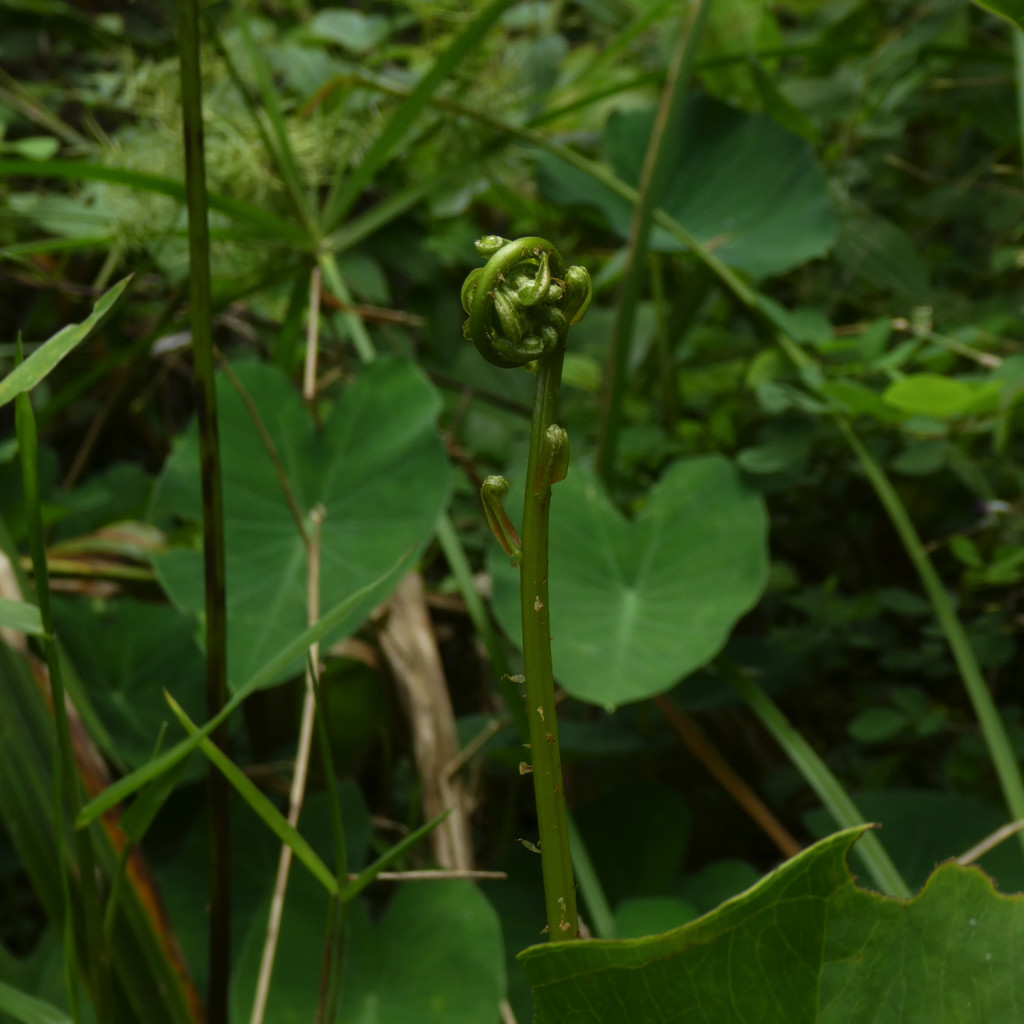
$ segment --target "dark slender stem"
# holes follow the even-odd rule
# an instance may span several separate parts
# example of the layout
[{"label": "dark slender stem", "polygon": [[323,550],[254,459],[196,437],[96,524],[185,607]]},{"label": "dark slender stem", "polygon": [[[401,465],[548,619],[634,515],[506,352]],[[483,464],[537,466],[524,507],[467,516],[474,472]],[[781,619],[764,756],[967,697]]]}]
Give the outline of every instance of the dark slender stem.
[{"label": "dark slender stem", "polygon": [[546,482],[534,493],[543,458],[548,428],[556,423],[565,345],[559,347],[539,361],[525,492],[520,572],[523,648],[525,665],[527,710],[549,937],[553,940],[575,938],[579,935],[574,879],[569,844],[563,781],[560,762],[552,664],[548,586],[548,546],[551,485]]},{"label": "dark slender stem", "polygon": [[668,173],[670,127],[675,121],[682,104],[694,56],[712,0],[697,0],[690,8],[689,16],[683,22],[651,133],[638,187],[638,200],[633,209],[623,294],[617,310],[603,387],[596,463],[599,474],[607,484],[612,481],[622,419],[629,353],[632,345],[634,322],[646,272],[649,237]]},{"label": "dark slender stem", "polygon": [[[189,229],[190,297],[195,381],[202,473],[204,556],[206,605],[207,714],[213,719],[227,702],[226,604],[223,499],[219,449],[213,349],[208,219],[204,156],[197,0],[178,0],[178,17],[186,187]],[[211,845],[208,1018],[210,1024],[227,1024],[230,970],[231,876],[229,813],[229,783],[211,764],[208,783]],[[223,750],[227,751],[227,727],[225,722],[212,733],[212,741]]]}]

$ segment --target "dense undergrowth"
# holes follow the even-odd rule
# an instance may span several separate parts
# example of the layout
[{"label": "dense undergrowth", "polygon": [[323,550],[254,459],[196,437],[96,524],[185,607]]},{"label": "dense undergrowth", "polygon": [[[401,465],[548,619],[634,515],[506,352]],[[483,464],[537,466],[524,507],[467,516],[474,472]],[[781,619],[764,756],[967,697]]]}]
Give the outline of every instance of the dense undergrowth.
[{"label": "dense undergrowth", "polygon": [[[558,1020],[599,971],[583,942],[561,968],[533,950],[545,919],[524,726],[516,571],[490,534],[478,494],[483,477],[502,472],[522,491],[534,378],[485,363],[463,336],[460,291],[480,236],[545,236],[594,279],[593,305],[569,337],[560,404],[573,462],[551,498],[551,616],[561,749],[581,915],[589,934],[613,940],[668,931],[710,911],[816,840],[865,821],[884,826],[855,844],[849,866],[863,886],[897,896],[919,891],[935,868],[1023,814],[1024,707],[1019,694],[1024,556],[1021,441],[1021,44],[1017,27],[963,0],[789,0],[391,3],[212,5],[200,17],[211,293],[224,490],[229,693],[249,695],[228,720],[227,752],[239,771],[232,800],[231,1020],[250,1019],[282,837],[295,854],[265,1020],[313,1020],[336,997],[339,1021],[529,1021]],[[49,0],[0,0],[6,26],[0,38],[0,374],[68,323],[79,323],[126,274],[133,279],[88,337],[32,380],[40,500],[26,502],[23,423],[0,382],[0,598],[34,602],[30,545],[38,512],[86,804],[113,778],[134,776],[206,718],[201,443],[195,427],[181,93],[174,5],[144,1],[102,12]],[[66,975],[65,914],[87,923],[89,895],[76,888],[76,835],[93,834],[118,1020],[196,1021],[208,987],[206,759],[199,752],[141,792],[154,802],[121,825],[145,858],[128,858],[114,823],[53,838],[52,763],[55,732],[44,702],[47,642],[9,636],[0,656],[0,984],[75,1012]],[[838,878],[850,833],[783,867],[840,913],[884,916],[896,905],[845,890]],[[346,895],[345,882],[448,807],[452,816],[390,857],[387,870],[504,871],[504,879],[379,882]],[[1024,889],[1022,844],[1008,837],[978,860],[1004,894]],[[299,841],[266,825],[288,806],[297,748],[311,750]],[[318,741],[295,637],[321,615]],[[152,1018],[124,978],[135,971],[181,990]],[[810,978],[816,1007],[779,1020],[852,1020],[823,981]],[[942,900],[973,881],[938,874],[925,893]],[[1015,900],[998,905],[1009,916],[996,944],[1022,929]],[[675,946],[715,940],[716,916]],[[0,1018],[31,1020],[0,988]],[[727,913],[783,898],[764,887]],[[77,967],[85,993],[97,994],[86,951]]]}]

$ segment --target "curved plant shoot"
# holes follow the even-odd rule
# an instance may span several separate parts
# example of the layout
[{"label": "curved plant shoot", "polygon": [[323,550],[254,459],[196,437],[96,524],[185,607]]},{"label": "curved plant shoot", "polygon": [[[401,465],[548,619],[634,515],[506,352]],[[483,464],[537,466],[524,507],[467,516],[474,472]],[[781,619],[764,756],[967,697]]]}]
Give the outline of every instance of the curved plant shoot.
[{"label": "curved plant shoot", "polygon": [[551,654],[548,591],[548,521],[552,485],[565,478],[568,464],[568,437],[556,422],[565,345],[569,327],[584,315],[592,294],[590,275],[583,267],[567,266],[558,250],[544,238],[526,237],[512,241],[488,235],[475,244],[487,263],[469,274],[462,288],[462,304],[468,316],[463,332],[486,360],[502,368],[527,367],[536,378],[521,540],[500,504],[509,487],[504,477],[489,476],[482,485],[482,499],[489,523],[504,551],[519,566],[527,714],[549,937],[555,939],[576,938],[579,932],[558,741]]}]

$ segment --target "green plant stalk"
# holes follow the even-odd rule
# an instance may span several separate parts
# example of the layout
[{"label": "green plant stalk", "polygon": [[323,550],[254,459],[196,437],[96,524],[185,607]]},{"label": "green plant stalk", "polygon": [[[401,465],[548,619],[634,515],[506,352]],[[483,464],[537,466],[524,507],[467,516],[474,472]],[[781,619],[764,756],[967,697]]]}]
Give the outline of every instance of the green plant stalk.
[{"label": "green plant stalk", "polygon": [[629,355],[632,345],[636,312],[647,273],[647,260],[650,232],[668,173],[668,148],[665,144],[668,129],[674,122],[683,103],[690,73],[712,0],[695,0],[682,24],[660,104],[652,127],[638,188],[638,200],[633,207],[623,294],[617,308],[602,391],[596,467],[601,478],[609,485],[612,481],[615,460],[622,423],[622,410],[627,383]]},{"label": "green plant stalk", "polygon": [[[856,457],[889,517],[917,573],[933,607],[937,619],[952,653],[978,722],[1001,787],[1006,805],[1014,820],[1024,820],[1024,779],[998,710],[992,698],[965,631],[954,609],[948,593],[922,543],[901,499],[884,472],[866,449],[845,417],[835,416],[837,425]],[[1018,838],[1024,851],[1024,834],[1018,832]]]},{"label": "green plant stalk", "polygon": [[598,874],[582,836],[572,816],[567,818],[573,861],[579,881],[579,887],[589,913],[591,929],[595,938],[606,939],[615,939],[615,923],[614,916]]},{"label": "green plant stalk", "polygon": [[[866,819],[850,798],[843,786],[805,739],[764,691],[723,657],[716,663],[726,680],[743,699],[786,754],[841,828],[849,828],[864,824]],[[868,830],[854,848],[861,858],[873,880],[883,893],[908,899],[912,893],[875,833]]]},{"label": "green plant stalk", "polygon": [[[342,313],[342,318],[347,325],[354,345],[361,362],[365,365],[372,363],[377,357],[376,349],[361,317],[350,309]],[[355,305],[354,297],[350,293],[338,266],[335,256],[332,252],[322,252],[318,260],[325,284],[337,298],[350,307]]]},{"label": "green plant stalk", "polygon": [[[326,710],[316,667],[309,658],[306,669],[311,676],[316,707],[315,725],[331,815],[331,827],[335,853],[335,869],[339,893],[347,881],[348,872],[347,845],[340,810],[340,802],[326,719]],[[341,971],[349,904],[332,895],[328,914],[327,933],[322,961],[320,995],[314,1024],[334,1021],[340,992]]]},{"label": "green plant stalk", "polygon": [[[214,371],[208,213],[204,154],[198,0],[177,0],[187,210],[188,214],[192,340],[202,476],[204,569],[206,596],[206,681],[208,717],[214,718],[228,702],[224,515]],[[210,1024],[227,1024],[229,1016],[231,913],[231,868],[228,782],[210,765],[208,779],[211,848],[208,1015]],[[228,730],[225,722],[213,731],[211,740],[221,751],[228,748]]]},{"label": "green plant stalk", "polygon": [[1018,130],[1022,159],[1024,159],[1024,31],[1019,24],[1013,24],[1011,30],[1014,58],[1014,80],[1017,103],[1017,110]]},{"label": "green plant stalk", "polygon": [[500,692],[508,710],[514,721],[524,742],[529,739],[529,727],[525,710],[520,695],[510,677],[507,660],[498,637],[479,592],[474,584],[472,569],[450,517],[447,513],[440,518],[436,532],[437,538],[463,599],[477,635],[481,638],[487,651],[492,671],[498,676]]},{"label": "green plant stalk", "polygon": [[568,464],[568,438],[556,423],[567,332],[586,312],[593,292],[590,277],[584,267],[566,266],[559,252],[548,240],[534,236],[511,241],[488,235],[476,242],[477,251],[488,259],[485,266],[471,271],[462,287],[461,302],[468,316],[462,332],[488,362],[503,368],[527,366],[536,377],[522,523],[522,540],[494,525],[506,521],[499,501],[509,485],[501,478],[490,478],[481,489],[481,498],[497,539],[519,564],[526,704],[549,936],[552,940],[577,938],[579,931],[559,748],[552,665],[548,584],[549,513],[552,484],[564,478]]},{"label": "green plant stalk", "polygon": [[[23,392],[15,398],[16,431],[22,467],[23,490],[37,601],[43,628],[42,647],[49,673],[50,695],[56,735],[53,782],[54,826],[63,901],[65,952],[65,975],[72,1016],[77,1023],[81,1018],[77,973],[78,953],[74,929],[75,909],[72,899],[64,828],[66,803],[73,818],[77,817],[81,802],[65,698],[65,690],[50,601],[47,560],[44,546],[38,468],[38,443],[35,421],[28,392]],[[95,858],[90,834],[83,830],[76,832],[74,864],[80,879],[85,948],[89,955],[86,965],[91,982],[93,1000],[101,1020],[106,1020],[112,1004],[108,960],[103,947],[99,900],[96,885]],[[16,364],[23,363],[20,335],[16,350]]]},{"label": "green plant stalk", "polygon": [[548,582],[549,511],[552,486],[545,482],[535,494],[533,483],[542,474],[547,430],[556,423],[565,346],[561,345],[538,363],[522,524],[522,559],[520,565],[520,586],[523,648],[526,682],[526,701],[549,938],[555,940],[578,937],[579,931],[559,747],[551,648]]}]

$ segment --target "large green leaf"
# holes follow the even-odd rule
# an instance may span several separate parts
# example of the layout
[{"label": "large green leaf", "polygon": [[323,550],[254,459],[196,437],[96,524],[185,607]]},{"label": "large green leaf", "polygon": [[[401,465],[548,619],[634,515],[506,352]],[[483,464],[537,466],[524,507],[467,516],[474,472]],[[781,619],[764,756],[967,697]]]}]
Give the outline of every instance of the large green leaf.
[{"label": "large green leaf", "polygon": [[[177,729],[162,692],[167,689],[193,717],[204,718],[205,701],[204,662],[195,638],[194,621],[166,605],[122,599],[101,604],[58,596],[53,603],[57,630],[95,708],[116,745],[116,754],[128,768],[137,768],[149,760],[162,725],[169,724],[176,739]],[[197,758],[195,771],[201,767]]]},{"label": "large green leaf", "polygon": [[[736,620],[755,604],[766,582],[768,558],[766,544],[767,517],[761,498],[744,485],[733,465],[718,455],[677,462],[662,476],[633,522],[618,513],[592,475],[577,466],[554,489],[551,507],[550,594],[555,678],[574,696],[610,708],[664,691],[718,654]],[[508,636],[520,643],[519,579],[497,547],[488,559],[494,579],[494,608]]]},{"label": "large green leaf", "polygon": [[[321,532],[321,608],[330,608],[380,576],[406,552],[425,545],[445,504],[448,491],[447,463],[434,423],[441,402],[435,390],[411,363],[383,358],[367,369],[341,397],[318,432],[289,380],[276,369],[256,363],[237,366],[235,373],[257,408],[275,447],[308,534],[311,513],[319,504],[325,512]],[[224,483],[230,678],[235,689],[306,626],[307,553],[271,459],[240,396],[222,376],[217,382]],[[194,426],[178,441],[155,488],[153,516],[198,520],[200,513],[200,463]],[[204,607],[202,560],[198,550],[176,549],[153,558],[160,582],[177,607],[200,616]],[[378,588],[356,605],[327,640],[350,633],[387,593]]]},{"label": "large green leaf", "polygon": [[[275,879],[281,848],[280,841],[245,803],[236,799],[231,804],[233,949],[239,950],[234,979],[244,979],[233,1010],[247,1021],[267,922],[267,907]],[[195,880],[206,876],[210,857],[208,816],[199,800],[171,802],[163,813],[163,828],[180,839],[170,859],[155,861],[154,869],[178,939],[200,989],[207,984],[209,928],[208,891]],[[292,943],[303,940],[293,929],[293,923],[309,929],[310,941],[295,951],[297,959],[305,962],[307,979],[316,990],[328,897],[322,885],[308,871],[293,864],[286,895],[285,924],[281,954],[287,958]],[[372,836],[369,812],[355,782],[345,781],[337,789],[351,871],[358,870],[366,861]],[[333,864],[334,857],[330,797],[324,789],[307,794],[298,828],[320,858]]]},{"label": "large green leaf", "polygon": [[[816,162],[810,144],[761,115],[745,113],[705,96],[694,96],[683,106],[678,123],[668,129],[670,177],[660,207],[729,265],[758,277],[782,273],[825,254],[837,240],[838,228],[824,174]],[[568,205],[581,203],[599,208],[622,239],[628,237],[633,206],[598,180],[571,167],[553,155],[543,154],[536,159],[543,191],[552,201]],[[608,122],[605,142],[608,160],[616,174],[631,185],[637,185],[655,111],[631,110],[614,114]],[[657,226],[651,234],[651,247],[663,251],[680,251],[682,243]]]},{"label": "large green leaf", "polygon": [[506,986],[500,926],[493,908],[473,884],[456,880],[402,885],[372,931],[356,904],[346,945],[339,1024],[476,1024],[497,1019],[498,1007]]},{"label": "large green leaf", "polygon": [[751,889],[694,922],[659,936],[619,942],[601,941],[550,944],[530,948],[519,955],[535,993],[535,1024],[659,1024],[663,1022],[712,1021],[716,1024],[920,1024],[937,1021],[976,1024],[1021,1020],[1024,984],[1017,953],[1024,941],[1024,897],[999,895],[981,869],[941,864],[915,899],[900,901],[857,889],[844,860],[860,828],[824,840],[790,860]]},{"label": "large green leaf", "polygon": [[[493,908],[474,885],[461,881],[437,881],[401,884],[380,919],[372,925],[359,901],[352,905],[345,945],[339,1024],[479,1024],[498,1020],[498,1005],[504,994],[504,962],[500,926]],[[306,1024],[315,1018],[318,999],[327,899],[305,875],[296,875],[289,886],[266,1018],[276,1024]],[[233,1023],[248,1022],[265,932],[266,903],[252,918],[233,975]]]}]

